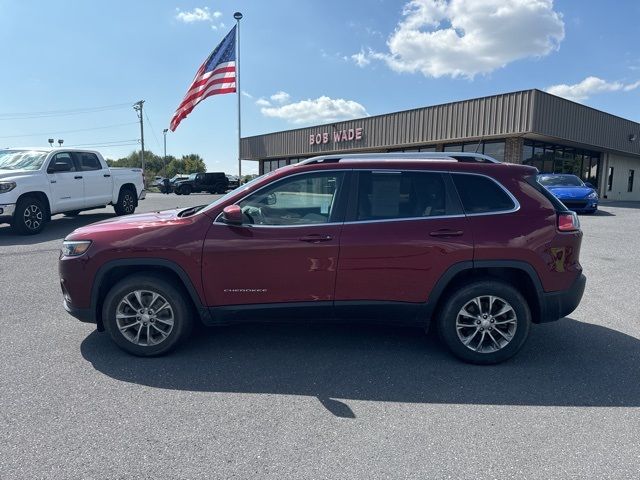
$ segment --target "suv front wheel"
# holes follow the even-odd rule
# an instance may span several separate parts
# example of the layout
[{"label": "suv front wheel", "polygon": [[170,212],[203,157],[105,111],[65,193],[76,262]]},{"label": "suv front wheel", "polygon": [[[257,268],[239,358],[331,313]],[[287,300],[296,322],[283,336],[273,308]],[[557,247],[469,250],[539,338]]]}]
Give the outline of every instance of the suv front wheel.
[{"label": "suv front wheel", "polygon": [[180,291],[163,279],[146,275],[135,275],[124,279],[115,285],[106,296],[103,307],[102,318],[106,330],[117,345],[125,351],[138,356],[156,356],[170,351],[189,336],[192,326],[191,312]]},{"label": "suv front wheel", "polygon": [[465,361],[477,364],[496,364],[511,358],[519,351],[528,337],[531,321],[531,314],[526,300],[518,290],[502,282],[493,280],[484,280],[467,284],[448,297],[437,320],[440,338],[455,355]]}]

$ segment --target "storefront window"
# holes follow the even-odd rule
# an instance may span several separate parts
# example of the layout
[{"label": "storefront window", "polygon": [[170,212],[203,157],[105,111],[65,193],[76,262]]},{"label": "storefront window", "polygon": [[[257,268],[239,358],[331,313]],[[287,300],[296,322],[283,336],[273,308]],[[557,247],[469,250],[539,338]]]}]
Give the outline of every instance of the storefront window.
[{"label": "storefront window", "polygon": [[448,145],[446,145],[445,144],[443,152],[462,152],[463,150],[463,146],[460,144],[452,144]]},{"label": "storefront window", "polygon": [[488,142],[484,144],[484,154],[494,158],[502,163],[505,159],[505,142]]},{"label": "storefront window", "polygon": [[583,181],[597,184],[600,154],[596,152],[587,151],[559,145],[551,145],[540,142],[526,141],[523,147],[523,164],[530,165],[536,167],[540,173],[565,173],[574,174],[580,177]]}]

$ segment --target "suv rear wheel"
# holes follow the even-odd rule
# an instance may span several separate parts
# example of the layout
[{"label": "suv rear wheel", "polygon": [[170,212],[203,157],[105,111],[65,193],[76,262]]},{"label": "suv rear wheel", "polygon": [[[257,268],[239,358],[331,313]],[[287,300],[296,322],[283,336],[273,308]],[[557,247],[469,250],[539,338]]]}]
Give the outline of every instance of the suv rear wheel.
[{"label": "suv rear wheel", "polygon": [[132,214],[135,212],[136,204],[136,196],[135,191],[130,188],[121,189],[117,203],[114,206],[115,213],[119,216]]},{"label": "suv rear wheel", "polygon": [[530,310],[526,301],[519,291],[508,285],[494,280],[484,280],[468,284],[454,292],[446,301],[437,320],[440,338],[455,355],[465,361],[477,364],[495,364],[509,359],[519,351],[528,337],[531,321]]},{"label": "suv rear wheel", "polygon": [[146,275],[133,275],[119,282],[111,289],[105,298],[102,315],[105,328],[115,343],[125,351],[138,356],[156,356],[170,351],[189,336],[192,328],[191,312],[180,291],[163,279]]}]

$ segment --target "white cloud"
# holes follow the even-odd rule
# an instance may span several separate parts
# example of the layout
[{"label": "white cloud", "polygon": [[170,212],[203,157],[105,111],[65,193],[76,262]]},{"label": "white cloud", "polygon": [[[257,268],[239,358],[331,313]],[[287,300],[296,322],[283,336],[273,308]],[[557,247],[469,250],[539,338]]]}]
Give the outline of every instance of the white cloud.
[{"label": "white cloud", "polygon": [[370,60],[365,52],[361,49],[362,50],[358,53],[351,55],[351,59],[360,67],[364,67],[368,65],[370,62]]},{"label": "white cloud", "polygon": [[197,7],[190,11],[182,11],[178,8],[177,11],[176,19],[185,23],[204,22],[212,22],[214,18],[218,18],[222,16],[222,13],[218,11],[212,11],[207,7],[201,8]]},{"label": "white cloud", "polygon": [[289,94],[283,91],[278,91],[278,92],[272,95],[271,95],[270,99],[275,102],[282,104],[289,102],[290,98]]},{"label": "white cloud", "polygon": [[261,109],[261,113],[268,117],[279,118],[295,124],[321,123],[330,122],[367,116],[368,114],[364,106],[355,101],[342,99],[333,99],[326,96],[322,96],[316,99],[310,99],[279,106],[266,106]]},{"label": "white cloud", "polygon": [[241,91],[241,92],[243,96],[248,97],[246,98],[252,99],[254,98],[253,95],[252,95],[248,92],[244,90]]},{"label": "white cloud", "polygon": [[486,74],[519,59],[545,56],[557,49],[564,37],[564,25],[562,14],[553,10],[553,0],[411,0],[404,7],[402,20],[387,41],[388,53],[370,52],[367,57],[385,61],[390,68],[398,72],[419,72],[428,77],[448,76],[473,78],[476,74]]},{"label": "white cloud", "polygon": [[267,100],[263,98],[261,98],[255,101],[256,105],[263,107],[270,107],[271,105],[271,103]]},{"label": "white cloud", "polygon": [[605,92],[624,91],[630,91],[640,87],[640,81],[628,84],[624,84],[620,82],[608,82],[600,78],[593,76],[589,76],[580,82],[572,85],[565,84],[561,84],[550,86],[545,90],[549,93],[575,101],[582,101],[587,99],[592,95]]}]

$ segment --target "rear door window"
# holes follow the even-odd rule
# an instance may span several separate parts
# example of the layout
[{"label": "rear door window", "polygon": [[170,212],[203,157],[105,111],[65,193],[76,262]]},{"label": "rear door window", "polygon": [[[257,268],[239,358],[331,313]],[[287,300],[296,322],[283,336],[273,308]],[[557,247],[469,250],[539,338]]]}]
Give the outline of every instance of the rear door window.
[{"label": "rear door window", "polygon": [[361,221],[431,217],[435,217],[462,213],[453,197],[449,195],[445,178],[441,173],[433,172],[401,171],[383,171],[359,172],[358,193],[354,220]]},{"label": "rear door window", "polygon": [[90,171],[101,170],[102,166],[98,158],[95,154],[91,153],[80,152],[74,154],[79,165],[82,171]]},{"label": "rear door window", "polygon": [[507,192],[495,181],[485,176],[469,174],[451,174],[466,214],[480,214],[501,212],[513,210],[516,206],[515,202]]}]

